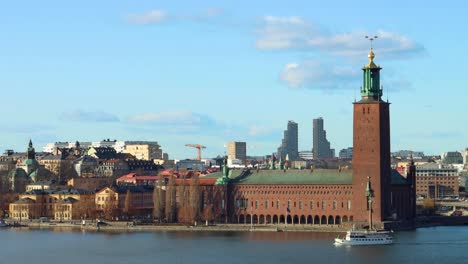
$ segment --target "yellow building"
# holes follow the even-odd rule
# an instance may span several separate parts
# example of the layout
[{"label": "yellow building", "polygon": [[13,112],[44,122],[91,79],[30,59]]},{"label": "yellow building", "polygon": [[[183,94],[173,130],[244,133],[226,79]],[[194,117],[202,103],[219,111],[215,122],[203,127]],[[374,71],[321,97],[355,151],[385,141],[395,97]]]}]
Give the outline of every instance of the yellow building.
[{"label": "yellow building", "polygon": [[80,178],[75,178],[69,179],[66,184],[74,189],[94,190],[98,190],[103,188],[103,187],[111,185],[113,181],[113,179],[108,177],[78,177]]},{"label": "yellow building", "polygon": [[94,193],[90,191],[68,189],[66,190],[32,190],[20,195],[18,200],[9,205],[10,217],[17,220],[34,219],[45,217],[49,219],[62,220],[78,219],[91,217],[95,210],[94,197]]},{"label": "yellow building", "polygon": [[163,154],[159,144],[157,142],[143,141],[140,142],[138,141],[134,142],[126,142],[125,151],[124,149],[123,153],[127,153],[132,155],[141,160],[146,160],[163,159]]},{"label": "yellow building", "polygon": [[153,208],[153,190],[151,187],[143,186],[119,186],[115,187],[106,187],[97,192],[95,196],[95,204],[99,214],[108,219],[116,219],[131,215],[135,215],[144,216],[151,215]]},{"label": "yellow building", "polygon": [[26,185],[26,192],[28,192],[34,190],[47,190],[51,189],[51,186],[53,186],[52,182],[46,181],[39,181],[41,182],[31,183]]}]

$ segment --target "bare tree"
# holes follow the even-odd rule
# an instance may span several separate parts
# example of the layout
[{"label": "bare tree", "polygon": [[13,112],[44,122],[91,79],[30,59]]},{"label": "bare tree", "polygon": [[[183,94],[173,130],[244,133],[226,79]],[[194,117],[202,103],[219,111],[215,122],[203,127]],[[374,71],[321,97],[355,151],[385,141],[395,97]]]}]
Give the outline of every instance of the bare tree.
[{"label": "bare tree", "polygon": [[210,222],[214,220],[214,214],[213,207],[212,205],[208,205],[203,209],[202,216],[203,220]]},{"label": "bare tree", "polygon": [[131,189],[127,189],[126,195],[125,198],[123,211],[127,219],[130,217],[132,208],[132,194],[130,190]]},{"label": "bare tree", "polygon": [[166,199],[166,191],[164,186],[165,180],[165,179],[161,174],[158,183],[159,195],[159,199],[162,202],[160,202],[158,210],[159,210],[161,216],[161,220],[163,220],[165,215]]},{"label": "bare tree", "polygon": [[165,209],[166,197],[164,189],[164,178],[161,174],[158,180],[157,185],[158,186],[155,186],[153,194],[153,201],[154,205],[153,214],[154,218],[158,219],[161,223],[164,217],[165,211]]},{"label": "bare tree", "polygon": [[166,191],[166,204],[165,211],[166,221],[170,223],[174,222],[175,220],[176,206],[176,189],[174,176],[172,175],[169,180],[168,185]]},{"label": "bare tree", "polygon": [[153,197],[153,218],[158,220],[159,221],[161,217],[159,209],[160,207],[160,202],[161,202],[159,198],[159,189],[157,185],[154,186]]},{"label": "bare tree", "polygon": [[190,222],[189,213],[189,207],[187,193],[186,183],[185,174],[184,177],[181,182],[180,186],[178,186],[179,196],[179,203],[178,212],[177,217],[178,215],[178,221],[182,223],[188,223]]},{"label": "bare tree", "polygon": [[115,218],[118,207],[116,199],[116,195],[111,193],[109,196],[109,200],[104,209],[104,217],[108,220],[112,220]]},{"label": "bare tree", "polygon": [[95,216],[96,211],[95,207],[95,203],[94,199],[89,198],[85,197],[81,197],[79,201],[74,205],[74,210],[76,215],[80,216],[81,219],[93,219]]},{"label": "bare tree", "polygon": [[191,221],[192,223],[199,220],[200,219],[201,203],[201,193],[200,188],[199,175],[196,171],[193,175],[191,183],[190,194],[190,215]]}]

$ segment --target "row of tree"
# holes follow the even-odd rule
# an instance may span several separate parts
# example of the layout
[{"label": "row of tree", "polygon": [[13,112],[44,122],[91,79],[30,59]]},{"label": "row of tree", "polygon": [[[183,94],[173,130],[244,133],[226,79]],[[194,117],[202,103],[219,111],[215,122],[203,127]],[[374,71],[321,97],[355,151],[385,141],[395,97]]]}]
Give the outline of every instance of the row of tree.
[{"label": "row of tree", "polygon": [[161,175],[154,190],[153,197],[154,210],[153,211],[153,217],[161,223],[165,222],[169,223],[180,222],[178,223],[192,224],[200,220],[211,221],[214,219],[214,215],[212,206],[206,199],[202,199],[203,193],[201,189],[199,177],[198,173],[195,173],[190,180],[183,179],[180,184],[176,185],[174,177],[170,177],[167,185],[164,185],[164,179]]}]

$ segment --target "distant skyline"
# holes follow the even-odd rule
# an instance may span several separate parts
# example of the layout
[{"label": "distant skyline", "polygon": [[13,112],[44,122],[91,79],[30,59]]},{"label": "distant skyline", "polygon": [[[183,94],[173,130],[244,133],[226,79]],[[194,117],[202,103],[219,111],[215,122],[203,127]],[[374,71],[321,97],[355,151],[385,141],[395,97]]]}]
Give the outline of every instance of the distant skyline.
[{"label": "distant skyline", "polygon": [[203,155],[208,157],[226,153],[225,145],[230,141],[246,141],[248,155],[272,154],[280,143],[288,120],[297,121],[299,128],[299,150],[312,150],[312,119],[322,116],[326,122],[328,139],[335,151],[352,146],[352,102],[358,97],[362,80],[361,67],[366,63],[369,44],[364,35],[376,35],[380,38],[374,42],[375,61],[382,66],[383,97],[391,102],[391,135],[392,151],[403,149],[417,150],[432,154],[468,148],[468,124],[463,118],[467,100],[466,83],[468,38],[465,33],[467,3],[461,1],[423,2],[392,1],[387,3],[372,1],[290,1],[286,2],[256,1],[221,2],[217,1],[83,1],[78,2],[48,1],[11,1],[3,3],[0,12],[0,30],[3,36],[0,46],[0,80],[3,113],[0,117],[0,150],[24,151],[30,137],[39,151],[47,142],[64,141],[97,141],[105,139],[158,141],[171,158],[195,157],[195,151],[184,146],[187,142],[207,145]]}]

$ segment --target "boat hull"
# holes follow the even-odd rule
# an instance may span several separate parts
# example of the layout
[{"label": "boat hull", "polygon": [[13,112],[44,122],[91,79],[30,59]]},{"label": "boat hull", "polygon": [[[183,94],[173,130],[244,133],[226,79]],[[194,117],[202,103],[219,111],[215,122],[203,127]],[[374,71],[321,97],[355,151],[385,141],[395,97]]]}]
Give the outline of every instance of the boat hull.
[{"label": "boat hull", "polygon": [[385,245],[392,244],[393,242],[392,240],[374,241],[355,241],[336,238],[334,244],[337,245],[377,245]]}]

